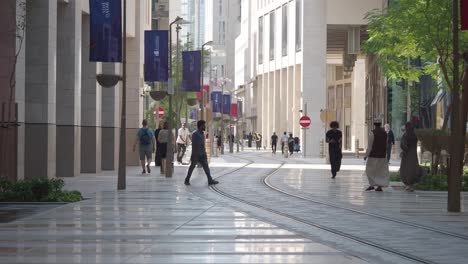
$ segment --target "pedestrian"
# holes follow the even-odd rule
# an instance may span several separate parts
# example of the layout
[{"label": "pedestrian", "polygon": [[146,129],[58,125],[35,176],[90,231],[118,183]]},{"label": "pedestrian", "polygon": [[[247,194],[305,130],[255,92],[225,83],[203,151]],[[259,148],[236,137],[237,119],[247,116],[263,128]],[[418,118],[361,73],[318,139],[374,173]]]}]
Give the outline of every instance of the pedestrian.
[{"label": "pedestrian", "polygon": [[220,183],[212,178],[208,164],[207,156],[205,146],[205,137],[204,132],[206,129],[206,122],[203,120],[199,120],[197,123],[197,129],[192,135],[192,148],[191,163],[186,177],[184,183],[186,185],[190,185],[190,178],[195,167],[199,163],[201,164],[207,177],[208,181],[208,185],[218,184]]},{"label": "pedestrian", "polygon": [[145,118],[142,122],[142,128],[139,129],[136,136],[133,148],[133,152],[135,153],[137,142],[139,146],[139,154],[142,170],[142,174],[146,174],[145,165],[149,174],[151,172],[150,165],[152,158],[152,154],[155,150],[155,141],[153,135],[153,131],[147,127],[147,121]]},{"label": "pedestrian", "polygon": [[186,123],[183,123],[181,128],[178,131],[178,136],[176,141],[177,147],[177,160],[179,164],[182,164],[182,160],[184,155],[186,151],[187,146],[190,139],[189,136],[189,131],[186,127]]},{"label": "pedestrian", "polygon": [[167,149],[167,145],[169,137],[168,122],[165,122],[163,126],[163,129],[159,132],[158,139],[159,144],[160,142],[161,152],[161,174],[164,175],[166,174],[166,169],[167,163],[166,165]]},{"label": "pedestrian", "polygon": [[252,132],[249,132],[249,134],[247,138],[248,140],[248,147],[251,148],[252,146],[252,141],[253,139]]},{"label": "pedestrian", "polygon": [[294,150],[294,139],[292,133],[289,134],[288,142],[288,146],[290,154],[291,155],[293,154]]},{"label": "pedestrian", "polygon": [[223,151],[222,150],[223,145],[222,144],[222,138],[221,136],[217,136],[217,147],[219,152]]},{"label": "pedestrian", "polygon": [[162,161],[161,154],[161,147],[159,141],[157,140],[159,135],[159,133],[162,129],[162,122],[160,122],[157,129],[154,132],[154,136],[156,143],[155,161],[155,166],[161,166],[161,159]]},{"label": "pedestrian", "polygon": [[330,128],[331,128],[326,134],[326,142],[329,143],[329,156],[331,168],[332,178],[333,180],[336,176],[337,172],[341,171],[340,170],[342,158],[342,132],[338,129],[340,124],[336,121],[334,121],[330,123]]},{"label": "pedestrian", "polygon": [[369,187],[365,191],[370,191],[375,189],[375,191],[382,191],[382,187],[387,187],[389,184],[389,177],[388,162],[386,158],[387,134],[381,126],[383,122],[379,119],[374,119],[374,130],[370,133],[368,141],[368,146],[366,154],[363,160],[367,160],[366,165],[366,172],[369,183]]},{"label": "pedestrian", "polygon": [[288,140],[287,132],[285,130],[283,134],[281,137],[281,146],[282,154],[284,154],[284,147],[286,143]]},{"label": "pedestrian", "polygon": [[393,146],[395,143],[394,134],[392,130],[391,129],[389,124],[385,124],[385,130],[387,134],[387,144],[386,157],[388,162],[390,162],[391,154]]},{"label": "pedestrian", "polygon": [[271,139],[272,153],[275,154],[276,154],[277,143],[278,137],[274,131],[272,137],[271,135]]},{"label": "pedestrian", "polygon": [[259,132],[258,135],[257,144],[258,150],[261,150],[262,142],[261,144],[262,140],[262,136]]},{"label": "pedestrian", "polygon": [[412,124],[409,121],[405,126],[405,132],[402,137],[400,144],[402,150],[401,155],[400,175],[402,182],[406,185],[405,190],[410,192],[414,192],[414,186],[419,180],[422,175],[422,170],[419,164],[417,153],[417,144],[418,140],[416,135]]}]

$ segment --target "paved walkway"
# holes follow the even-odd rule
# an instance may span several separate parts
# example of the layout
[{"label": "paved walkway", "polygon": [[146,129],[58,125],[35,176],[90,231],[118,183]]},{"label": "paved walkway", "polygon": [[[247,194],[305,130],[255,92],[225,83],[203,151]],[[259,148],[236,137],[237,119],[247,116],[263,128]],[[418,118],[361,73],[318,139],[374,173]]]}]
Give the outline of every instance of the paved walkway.
[{"label": "paved walkway", "polygon": [[[125,191],[115,191],[117,184],[116,172],[106,172],[99,175],[85,175],[66,179],[66,188],[80,190],[88,199],[79,203],[69,204],[7,224],[0,224],[0,263],[416,263],[398,256],[328,232],[316,227],[307,226],[281,215],[220,196],[207,187],[206,180],[201,169],[194,172],[192,186],[187,187],[182,184],[188,166],[176,166],[174,178],[163,178],[155,168],[151,175],[141,175],[138,167],[128,168],[127,187]],[[219,190],[258,201],[266,200],[272,207],[299,217],[303,214],[310,217],[308,209],[319,210],[311,201],[296,213],[293,198],[277,193],[274,200],[258,195],[271,195],[254,186],[261,177],[276,169],[282,162],[288,162],[268,178],[269,182],[276,187],[312,199],[329,202],[344,207],[403,218],[409,217],[415,220],[425,217],[429,219],[426,223],[438,228],[440,223],[448,223],[445,230],[465,234],[468,226],[465,214],[450,215],[445,213],[443,194],[437,194],[416,192],[412,194],[387,189],[383,194],[362,192],[365,183],[359,170],[364,166],[360,160],[345,160],[342,173],[333,182],[329,177],[326,165],[322,165],[320,160],[303,159],[295,156],[287,160],[263,151],[242,153],[213,158],[211,165],[215,177],[220,177]],[[456,247],[451,247],[452,263],[465,255]],[[336,216],[328,215],[325,209],[321,218],[333,225]],[[366,233],[365,226],[353,226],[356,231]],[[383,239],[394,236],[392,233],[378,234]],[[347,228],[336,221],[336,229]],[[244,167],[252,159],[258,161]],[[423,246],[427,241],[417,241]],[[408,233],[408,240],[414,234]]]}]

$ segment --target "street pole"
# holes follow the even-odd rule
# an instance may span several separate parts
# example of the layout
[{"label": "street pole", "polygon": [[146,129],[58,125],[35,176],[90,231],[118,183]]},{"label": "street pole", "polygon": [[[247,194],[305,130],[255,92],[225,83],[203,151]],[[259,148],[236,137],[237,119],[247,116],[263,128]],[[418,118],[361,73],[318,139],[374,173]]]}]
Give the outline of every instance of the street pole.
[{"label": "street pole", "polygon": [[224,110],[224,83],[222,83],[222,93],[221,97],[222,101],[221,110],[221,154],[224,154]]},{"label": "street pole", "polygon": [[[453,75],[452,100],[451,128],[450,145],[455,146],[463,141],[461,130],[466,124],[461,124],[460,114],[459,81],[459,5],[459,0],[453,0]],[[447,204],[449,212],[460,212],[461,208],[461,180],[462,168],[460,159],[464,155],[461,153],[457,153],[458,149],[454,146],[451,151],[450,164],[448,179],[448,200]]]},{"label": "street pole", "polygon": [[172,26],[178,19],[177,17],[174,22],[170,23],[169,30],[169,70],[168,68],[169,73],[168,90],[169,102],[168,125],[168,141],[167,145],[168,145],[166,153],[166,177],[172,177],[173,173],[172,168],[173,170],[172,164],[173,158],[172,127],[172,98],[173,92],[172,69]]},{"label": "street pole", "polygon": [[200,82],[201,96],[202,100],[201,101],[201,119],[205,120],[206,122],[205,105],[204,107],[205,101],[205,93],[203,85],[204,71],[204,47],[208,45],[212,45],[213,41],[209,41],[205,43],[204,43],[201,48],[201,78]]},{"label": "street pole", "polygon": [[122,53],[122,104],[121,117],[119,147],[119,155],[118,178],[118,183],[117,190],[126,190],[126,0],[123,0],[123,30]]},{"label": "street pole", "polygon": [[[179,72],[179,65],[180,60],[179,51],[180,46],[179,45],[179,32],[181,28],[177,23],[176,30],[176,71],[175,86],[175,90],[176,94],[180,94],[180,83],[177,75]],[[176,104],[176,110],[177,116],[175,133],[175,137],[177,140],[178,136],[178,127],[180,127],[180,118],[181,112],[180,114],[181,106],[180,108],[178,104],[182,104],[183,102],[181,101],[177,103]]]}]

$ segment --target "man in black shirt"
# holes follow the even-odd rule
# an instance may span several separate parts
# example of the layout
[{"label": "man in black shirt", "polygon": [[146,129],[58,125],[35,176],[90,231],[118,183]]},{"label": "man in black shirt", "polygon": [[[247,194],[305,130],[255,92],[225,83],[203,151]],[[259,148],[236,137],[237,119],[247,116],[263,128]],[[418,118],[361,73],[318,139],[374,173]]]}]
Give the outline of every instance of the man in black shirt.
[{"label": "man in black shirt", "polygon": [[210,171],[208,164],[206,151],[205,144],[205,137],[204,132],[206,129],[205,121],[200,119],[197,123],[197,129],[192,135],[192,149],[191,162],[184,184],[186,185],[190,185],[190,178],[195,167],[199,163],[201,164],[204,170],[208,180],[209,185],[217,184],[220,182],[213,180]]},{"label": "man in black shirt", "polygon": [[277,143],[278,137],[274,131],[272,137],[271,135],[271,139],[272,153],[275,154],[276,154]]},{"label": "man in black shirt", "polygon": [[331,128],[326,134],[326,142],[329,143],[329,154],[331,167],[332,177],[333,180],[336,176],[337,172],[341,171],[340,170],[341,163],[342,157],[342,151],[341,147],[342,143],[342,133],[339,129],[338,131],[339,126],[339,122],[334,121],[330,123],[330,128]]}]

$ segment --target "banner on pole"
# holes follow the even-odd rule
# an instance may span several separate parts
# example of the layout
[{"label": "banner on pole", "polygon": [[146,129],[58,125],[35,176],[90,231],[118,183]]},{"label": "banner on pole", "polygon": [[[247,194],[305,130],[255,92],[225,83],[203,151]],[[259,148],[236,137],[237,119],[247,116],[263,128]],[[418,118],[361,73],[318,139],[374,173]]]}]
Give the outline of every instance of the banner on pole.
[{"label": "banner on pole", "polygon": [[191,92],[196,92],[200,91],[201,71],[201,51],[182,51],[183,74],[183,78],[182,85],[184,91]]},{"label": "banner on pole", "polygon": [[152,30],[150,31],[145,31],[144,40],[145,44],[145,48],[144,69],[144,80],[148,82],[158,82],[156,81],[167,82],[168,80],[168,30]]},{"label": "banner on pole", "polygon": [[122,15],[121,0],[89,0],[90,16],[90,41],[89,60],[93,62],[122,62],[122,20],[121,22]]},{"label": "banner on pole", "polygon": [[461,23],[461,30],[468,30],[468,0],[461,0],[460,5]]},{"label": "banner on pole", "polygon": [[[203,89],[205,93],[205,100],[204,104],[206,105],[209,101],[209,87],[210,89],[209,85],[203,85]],[[202,98],[202,93],[200,92],[196,92],[196,95],[199,100],[203,99]]]},{"label": "banner on pole", "polygon": [[237,103],[233,103],[231,104],[230,113],[231,117],[236,118],[238,118],[238,105]]},{"label": "banner on pole", "polygon": [[223,114],[227,114],[228,115],[230,114],[231,106],[231,95],[223,95]]},{"label": "banner on pole", "polygon": [[217,112],[220,113],[222,109],[222,93],[217,91],[218,92],[212,92],[211,97],[212,102],[212,106],[213,112]]}]

